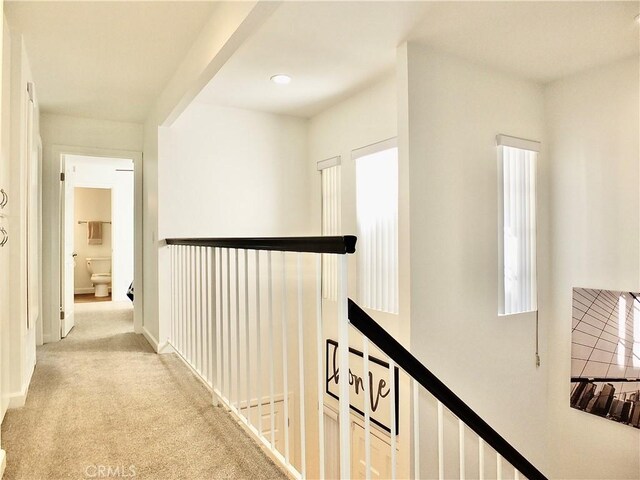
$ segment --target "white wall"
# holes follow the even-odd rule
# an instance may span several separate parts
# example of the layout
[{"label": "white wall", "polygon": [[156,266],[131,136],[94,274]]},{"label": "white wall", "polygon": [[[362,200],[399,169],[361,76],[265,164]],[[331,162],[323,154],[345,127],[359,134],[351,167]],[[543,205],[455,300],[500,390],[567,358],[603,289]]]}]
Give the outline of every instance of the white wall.
[{"label": "white wall", "polygon": [[77,253],[74,275],[74,293],[92,293],[94,289],[89,271],[86,264],[86,259],[94,257],[112,257],[112,223],[104,223],[102,231],[102,244],[88,244],[88,228],[86,223],[81,224],[78,222],[96,221],[111,222],[111,199],[112,193],[110,189],[102,188],[93,188],[75,187],[74,214],[74,252]]},{"label": "white wall", "polygon": [[307,234],[309,230],[306,159],[306,121],[296,118],[193,103],[171,127],[161,132],[161,141],[170,153],[160,157],[159,178],[160,215],[158,228],[160,237],[291,236]]},{"label": "white wall", "polygon": [[[35,222],[29,225],[27,213],[33,218],[38,218],[39,208],[28,207],[31,180],[37,190],[38,176],[30,177],[31,172],[37,173],[38,158],[30,156],[38,141],[38,114],[37,91],[34,96],[35,108],[31,144],[27,140],[27,83],[33,80],[22,36],[7,29],[3,37],[3,107],[2,148],[3,164],[0,170],[0,182],[9,196],[9,202],[3,212],[6,216],[2,223],[9,233],[9,240],[2,250],[2,305],[0,309],[2,336],[2,400],[0,404],[0,419],[8,407],[17,407],[23,405],[35,362],[36,326],[40,319],[37,286],[31,292],[33,299],[28,308],[28,287],[38,285],[37,269],[29,273],[36,276],[33,282],[27,283],[27,256],[29,227],[34,228]],[[27,311],[32,311],[31,324],[27,323]]]},{"label": "white wall", "polygon": [[[175,237],[270,236],[305,235],[309,228],[306,175],[306,121],[294,118],[193,103],[172,126],[159,128],[158,175],[158,190],[151,194],[147,193],[147,201],[152,202],[159,213],[157,232],[160,239]],[[144,267],[154,276],[158,273],[160,298],[167,302],[169,264],[166,249],[159,249],[160,269],[155,261]],[[168,305],[155,304],[149,308],[157,308],[158,325],[145,325],[152,337],[158,338],[161,345],[167,341],[160,333],[162,326],[168,327]],[[154,242],[155,232],[150,230],[147,242]]]},{"label": "white wall", "polygon": [[571,303],[573,287],[587,287],[636,292],[640,290],[639,243],[640,236],[638,187],[640,183],[639,173],[639,62],[637,57],[626,61],[603,67],[550,84],[545,89],[546,118],[549,132],[550,157],[549,161],[551,216],[551,309],[544,321],[549,323],[549,371],[550,451],[553,455],[552,475],[559,478],[638,478],[640,467],[638,430],[569,408],[570,379]]},{"label": "white wall", "polygon": [[[496,135],[500,133],[544,141],[543,93],[539,85],[513,78],[454,57],[409,44],[406,51],[408,102],[407,108],[410,181],[411,261],[411,351],[482,417],[544,472],[548,464],[545,442],[548,421],[546,371],[550,366],[545,357],[542,367],[536,369],[534,352],[535,336],[535,316],[531,314],[498,317],[498,185]],[[545,241],[546,207],[544,173],[539,174],[539,262],[544,266],[547,256]],[[426,471],[432,474],[433,458],[425,458]],[[545,163],[544,152],[540,157],[540,164]]]},{"label": "white wall", "polygon": [[[1,156],[0,165],[0,181],[1,187],[6,193],[11,194],[10,187],[10,161],[11,157],[10,142],[10,77],[11,39],[6,19],[3,18],[3,50],[2,73],[2,117],[0,151]],[[9,302],[10,296],[8,286],[10,282],[9,266],[10,260],[10,254],[8,248],[3,247],[0,253],[0,277],[3,287],[0,293],[0,345],[1,355],[0,359],[2,367],[0,371],[0,418],[4,417],[8,404],[9,375],[7,367],[9,360],[9,354],[8,333],[10,329],[10,313]],[[3,217],[0,221],[2,227],[8,230],[8,215],[12,206],[7,204],[2,212]]]},{"label": "white wall", "polygon": [[144,313],[143,326],[143,332],[154,348],[158,351],[158,339],[160,335],[160,327],[158,315],[160,310],[159,305],[161,298],[159,294],[159,285],[160,279],[158,275],[159,252],[158,247],[158,143],[159,119],[153,115],[144,124],[144,152],[143,203],[144,219],[142,231],[143,257],[141,266],[144,281],[142,287],[134,286],[138,291],[142,289],[142,308]]},{"label": "white wall", "polygon": [[[54,149],[59,145],[77,147],[89,154],[94,149],[107,150],[112,153],[116,151],[139,152],[143,150],[143,126],[139,124],[82,118],[49,114],[42,114],[41,119],[41,134],[44,148],[43,169],[43,276],[46,280],[43,291],[43,322],[45,342],[56,340],[55,332],[59,325],[58,313],[59,307],[60,270],[59,259],[60,244],[59,219],[59,188],[60,158],[54,158]],[[142,302],[138,302],[134,305],[136,318],[142,318]],[[136,170],[136,188],[142,184],[142,167]],[[135,228],[136,238],[141,238],[142,225],[139,221]],[[136,271],[142,271],[142,256],[137,261]],[[138,218],[143,218],[142,211],[138,211]]]},{"label": "white wall", "polygon": [[[6,193],[9,189],[10,173],[10,133],[9,129],[10,123],[10,32],[3,14],[2,39],[2,67],[0,79],[1,93],[0,150],[0,186]],[[0,251],[0,302],[0,425],[8,406],[8,397],[7,393],[10,387],[8,371],[9,357],[8,333],[10,329],[9,287],[10,283],[9,264],[10,255],[8,248],[2,247]],[[9,206],[8,205],[1,211],[0,226],[6,230],[8,229],[8,221],[7,217]],[[0,449],[0,475],[2,475],[5,463],[5,452]],[[0,11],[4,7],[0,5]]]},{"label": "white wall", "polygon": [[[6,57],[5,50],[5,40],[8,27],[5,21],[2,2],[0,5],[0,12],[2,19],[2,24],[0,27],[0,65],[2,66],[0,72],[0,109],[1,113],[0,122],[0,137],[1,141],[0,150],[0,182],[4,187],[8,171],[8,158],[6,146],[8,119],[8,112],[5,106],[8,98],[6,91],[6,84],[8,80],[5,76],[5,61]],[[9,282],[8,271],[8,253],[4,252],[0,254],[0,270],[5,273],[0,273],[0,282],[3,292],[0,296],[0,305],[4,305],[4,307],[0,307],[0,419],[4,417],[5,409],[4,378],[5,376],[4,369],[1,365],[5,365],[6,360],[5,353],[4,338],[6,334],[6,324],[9,314],[7,307],[8,301],[8,293],[4,287],[8,286]],[[0,478],[2,477],[6,466],[6,452],[1,449],[2,443],[0,430]]]}]

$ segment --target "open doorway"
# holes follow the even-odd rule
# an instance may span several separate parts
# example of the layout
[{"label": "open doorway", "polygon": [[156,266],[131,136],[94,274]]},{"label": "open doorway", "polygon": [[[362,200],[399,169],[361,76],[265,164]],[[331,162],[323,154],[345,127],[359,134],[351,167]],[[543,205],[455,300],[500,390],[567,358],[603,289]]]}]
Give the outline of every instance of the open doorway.
[{"label": "open doorway", "polygon": [[61,326],[61,337],[68,335],[75,323],[75,303],[92,303],[97,301],[130,302],[127,294],[134,278],[134,164],[132,159],[111,158],[69,154],[63,156],[64,168],[64,178],[61,207],[61,308],[63,312]]},{"label": "open doorway", "polygon": [[[74,303],[87,303],[112,300],[112,261],[116,261],[112,257],[112,188],[92,188],[75,186],[74,193],[74,261]],[[124,238],[125,242],[129,244],[132,250],[133,238]]]}]

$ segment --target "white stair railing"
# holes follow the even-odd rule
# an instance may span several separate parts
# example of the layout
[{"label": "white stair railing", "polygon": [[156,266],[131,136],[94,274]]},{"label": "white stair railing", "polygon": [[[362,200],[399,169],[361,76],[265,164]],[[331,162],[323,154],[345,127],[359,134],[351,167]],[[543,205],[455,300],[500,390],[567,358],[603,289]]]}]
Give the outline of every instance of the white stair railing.
[{"label": "white stair railing", "polygon": [[[354,251],[355,237],[306,237],[302,238],[168,240],[171,260],[171,322],[169,344],[213,392],[214,403],[226,407],[294,478],[324,477],[324,403],[325,321],[322,300],[322,255],[332,255],[337,258],[340,298],[338,312],[330,318],[333,324],[328,330],[337,331],[341,344],[348,344],[347,295],[347,254]],[[340,383],[341,477],[349,477],[349,383],[346,375]],[[340,368],[348,372],[348,351],[340,355]],[[310,425],[310,416],[315,418],[315,425]],[[313,463],[313,473],[307,468]]]},{"label": "white stair railing", "polygon": [[[293,478],[521,478],[546,478],[348,297],[347,254],[355,252],[355,237],[298,237],[250,239],[168,239],[171,261],[171,306],[170,345],[212,391],[213,404],[226,408]],[[337,301],[322,298],[322,255],[336,256]]]}]

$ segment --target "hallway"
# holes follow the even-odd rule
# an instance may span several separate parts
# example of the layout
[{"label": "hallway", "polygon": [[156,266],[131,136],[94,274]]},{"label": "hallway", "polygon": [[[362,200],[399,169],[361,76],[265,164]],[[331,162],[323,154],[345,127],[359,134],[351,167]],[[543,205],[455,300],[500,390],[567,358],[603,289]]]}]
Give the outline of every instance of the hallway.
[{"label": "hallway", "polygon": [[8,459],[5,479],[42,479],[114,477],[134,476],[143,479],[285,478],[283,474],[261,451],[258,447],[222,409],[211,407],[211,395],[175,355],[156,355],[142,335],[133,334],[132,309],[128,304],[96,303],[76,305],[76,325],[68,337],[61,342],[48,344],[38,349],[38,360],[25,408],[8,411],[2,427],[2,440]]}]

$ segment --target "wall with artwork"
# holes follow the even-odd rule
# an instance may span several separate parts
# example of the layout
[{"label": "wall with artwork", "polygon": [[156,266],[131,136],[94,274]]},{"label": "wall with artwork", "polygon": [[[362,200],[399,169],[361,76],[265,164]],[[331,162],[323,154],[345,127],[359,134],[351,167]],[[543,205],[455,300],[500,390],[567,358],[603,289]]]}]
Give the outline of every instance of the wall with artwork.
[{"label": "wall with artwork", "polygon": [[572,315],[571,393],[570,407],[626,425],[640,428],[640,293],[577,288],[573,290]]},{"label": "wall with artwork", "polygon": [[[639,291],[640,261],[638,239],[640,234],[638,186],[640,182],[639,160],[639,60],[637,56],[549,84],[545,89],[545,113],[549,135],[550,156],[548,165],[550,186],[551,214],[549,231],[551,247],[548,311],[540,319],[548,325],[548,357],[543,359],[549,366],[549,452],[563,452],[552,457],[551,474],[559,478],[638,478],[640,438],[637,430],[610,420],[618,414],[608,414],[614,397],[621,392],[621,384],[613,382],[614,394],[600,382],[594,382],[596,395],[611,397],[611,404],[588,400],[568,384],[575,372],[587,376],[608,375],[610,368],[604,369],[604,364],[588,363],[583,357],[589,352],[575,346],[582,334],[572,334],[572,326],[592,334],[599,324],[578,324],[575,318],[580,318],[582,311],[571,313],[575,301],[586,302],[598,291],[611,290],[601,294],[602,308],[612,308],[612,325],[616,325],[619,293],[623,291],[627,310],[635,305],[628,293]],[[617,365],[617,353],[596,351],[596,359],[615,353],[608,361],[619,376],[621,366]],[[570,407],[573,398],[579,409]],[[592,416],[579,410],[591,410]],[[615,336],[616,327],[608,329]],[[564,445],[573,445],[568,452]],[[624,401],[631,400],[632,391]]]}]

